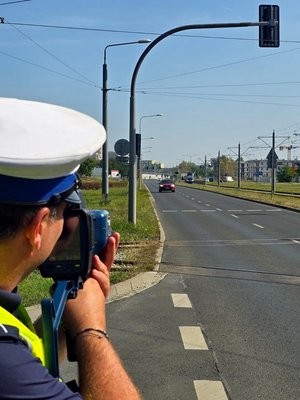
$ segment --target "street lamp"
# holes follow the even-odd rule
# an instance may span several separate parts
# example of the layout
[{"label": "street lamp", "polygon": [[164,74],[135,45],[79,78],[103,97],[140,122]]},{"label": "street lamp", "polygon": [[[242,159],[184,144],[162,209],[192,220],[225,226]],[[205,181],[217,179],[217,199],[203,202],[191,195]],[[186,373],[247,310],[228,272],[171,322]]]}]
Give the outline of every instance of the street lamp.
[{"label": "street lamp", "polygon": [[107,118],[107,94],[110,89],[107,88],[107,79],[108,75],[107,68],[107,48],[112,47],[121,46],[135,44],[146,44],[152,41],[149,39],[142,39],[137,41],[117,43],[108,45],[104,49],[103,74],[102,97],[102,123],[106,131],[106,140],[103,145],[102,150],[102,194],[103,200],[107,201],[109,192],[108,177],[108,141]]}]

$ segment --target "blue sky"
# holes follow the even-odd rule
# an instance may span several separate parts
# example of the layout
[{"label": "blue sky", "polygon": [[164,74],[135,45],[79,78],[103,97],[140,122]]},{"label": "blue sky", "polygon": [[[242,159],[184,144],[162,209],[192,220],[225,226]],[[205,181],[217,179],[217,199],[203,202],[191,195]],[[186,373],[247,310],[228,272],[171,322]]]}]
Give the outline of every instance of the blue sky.
[{"label": "blue sky", "polygon": [[[299,0],[284,0],[273,3],[280,5],[281,46],[274,49],[258,47],[258,27],[184,31],[179,35],[167,38],[154,47],[145,59],[139,71],[136,88],[136,124],[139,128],[140,117],[161,113],[161,117],[142,119],[142,138],[156,137],[142,142],[143,158],[157,160],[171,167],[184,160],[202,164],[204,157],[215,157],[220,149],[222,154],[235,156],[239,141],[244,158],[265,158],[269,150],[261,148],[266,146],[258,137],[271,144],[271,135],[274,128],[277,137],[276,144],[283,142],[300,146],[300,137],[293,133],[300,133],[300,4]],[[215,2],[208,0],[149,0],[145,1],[129,0],[36,0],[7,4],[10,0],[0,0],[0,14],[5,23],[1,24],[0,63],[1,96],[21,98],[58,104],[79,110],[102,121],[102,69],[104,48],[109,44],[125,42],[148,38],[153,40],[160,34],[178,26],[191,24],[257,22],[259,2],[254,0],[226,0]],[[134,67],[146,45],[136,45],[109,48],[107,53],[108,81],[109,92],[108,115],[109,150],[113,150],[114,143],[121,138],[129,139],[129,88]],[[292,150],[292,156],[300,158],[300,147]],[[278,150],[279,158],[286,158],[287,152]]]}]

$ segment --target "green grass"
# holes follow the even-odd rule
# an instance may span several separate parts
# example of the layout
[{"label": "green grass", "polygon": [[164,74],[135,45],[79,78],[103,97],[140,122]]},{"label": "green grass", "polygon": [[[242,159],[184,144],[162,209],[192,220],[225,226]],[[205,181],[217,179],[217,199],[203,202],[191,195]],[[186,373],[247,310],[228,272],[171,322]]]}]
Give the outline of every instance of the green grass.
[{"label": "green grass", "polygon": [[[136,225],[132,224],[128,222],[128,191],[127,184],[120,182],[120,184],[114,184],[110,189],[109,198],[111,199],[106,203],[102,201],[102,196],[101,189],[88,190],[84,190],[85,197],[89,209],[107,209],[110,213],[112,229],[121,233],[121,242],[116,261],[111,273],[111,283],[116,283],[132,277],[140,272],[152,270],[155,266],[155,257],[156,251],[159,245],[159,231],[158,222],[151,201],[148,191],[144,188],[137,193],[137,221]],[[53,282],[49,279],[42,278],[37,270],[20,284],[19,289],[24,305],[27,306],[39,303],[42,298],[49,297],[49,288]],[[133,242],[138,246],[131,246]]]},{"label": "green grass", "polygon": [[[218,187],[215,183],[206,185],[200,184],[193,184],[193,188],[200,190],[204,190],[211,191],[222,194],[269,204],[285,207],[290,207],[300,211],[300,196],[295,195],[299,192],[300,195],[300,184],[296,183],[289,184],[281,183],[276,184],[276,194],[271,193],[269,184],[251,182],[245,181],[247,182],[242,182],[241,189],[237,189],[237,184],[234,188],[231,182],[223,183]],[[179,185],[190,187],[190,185],[180,182]]]},{"label": "green grass", "polygon": [[[275,192],[280,193],[300,194],[300,183],[294,182],[290,183],[276,183],[275,186]],[[241,189],[255,190],[264,191],[271,191],[271,183],[258,182],[250,181],[241,181]],[[221,182],[220,187],[234,188],[238,188],[238,183],[239,182],[236,181],[232,182]],[[213,183],[208,183],[207,187],[213,186],[217,186],[217,182],[211,182]]]}]

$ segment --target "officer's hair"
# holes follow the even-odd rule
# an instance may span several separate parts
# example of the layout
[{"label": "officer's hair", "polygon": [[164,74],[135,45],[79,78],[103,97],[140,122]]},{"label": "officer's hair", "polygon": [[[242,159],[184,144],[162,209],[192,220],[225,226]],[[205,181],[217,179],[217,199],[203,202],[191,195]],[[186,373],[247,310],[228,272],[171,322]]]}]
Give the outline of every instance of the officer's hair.
[{"label": "officer's hair", "polygon": [[[10,239],[14,237],[20,230],[24,228],[30,223],[37,213],[41,207],[39,206],[22,206],[7,204],[0,203],[0,240]],[[51,208],[51,217],[55,218],[56,214],[56,208]]]}]

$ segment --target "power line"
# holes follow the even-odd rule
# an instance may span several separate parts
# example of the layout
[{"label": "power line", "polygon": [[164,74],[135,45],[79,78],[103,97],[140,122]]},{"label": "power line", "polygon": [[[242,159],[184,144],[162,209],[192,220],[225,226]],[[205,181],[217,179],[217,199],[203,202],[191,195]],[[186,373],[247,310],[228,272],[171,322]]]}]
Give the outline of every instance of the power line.
[{"label": "power line", "polygon": [[[160,36],[162,32],[151,32],[139,31],[121,30],[113,29],[95,28],[72,26],[57,25],[41,24],[27,23],[15,22],[11,22],[12,24],[17,25],[23,26],[43,28],[54,29],[77,30],[86,31],[103,32],[118,33],[131,34]],[[184,34],[175,34],[171,36],[181,37],[194,38],[216,39],[227,40],[250,41],[258,41],[258,39],[252,38],[235,37],[219,36],[200,35]],[[300,40],[285,40],[281,39],[280,41],[283,43],[300,43]],[[29,0],[22,0],[25,1],[31,1]]]},{"label": "power line", "polygon": [[[243,63],[260,59],[270,57],[287,53],[300,50],[300,48],[293,48],[295,49],[286,50],[264,55],[246,59],[242,60],[234,61],[229,63],[217,65],[218,66],[213,66],[201,69],[202,70],[198,70],[167,76],[160,78],[154,79],[147,81],[141,82],[140,81],[139,86],[143,84],[161,81],[163,80],[181,77],[195,74],[212,70],[226,67]],[[122,88],[122,86],[119,87]]]},{"label": "power line", "polygon": [[15,1],[6,2],[4,3],[0,3],[0,7],[2,5],[8,5],[17,3],[21,3],[30,1],[32,0],[17,0]]},{"label": "power line", "polygon": [[67,64],[55,55],[48,50],[33,39],[12,24],[8,24],[27,39],[29,40],[43,51],[60,63],[76,74],[90,83],[95,86],[96,86],[96,83],[92,81],[79,72],[69,65]]},{"label": "power line", "polygon": [[79,82],[89,86],[92,86],[97,88],[100,89],[100,87],[95,85],[93,85],[85,81],[75,78],[51,69],[47,67],[42,66],[27,60],[25,60],[21,58],[7,53],[0,50],[0,54],[4,55],[11,58],[19,61],[47,71],[52,73],[58,75],[65,77],[65,78]]},{"label": "power line", "polygon": [[[179,89],[185,89],[206,88],[216,88],[237,87],[265,86],[270,85],[281,85],[300,84],[300,81],[283,81],[279,82],[271,82],[249,83],[227,84],[204,85],[180,86],[173,86],[147,87],[147,90],[160,90],[164,89],[168,90]],[[119,87],[115,89],[122,88],[120,87]]]},{"label": "power line", "polygon": [[[174,97],[185,98],[202,100],[227,102],[244,103],[256,104],[267,105],[279,106],[292,107],[300,107],[300,103],[299,105],[295,104],[283,103],[275,103],[267,102],[255,101],[247,100],[227,99],[217,98],[207,97],[203,97],[203,95],[189,94],[181,93],[173,94],[175,93],[158,92],[152,93],[144,90],[138,91],[138,90],[135,92],[146,95],[151,95],[169,97]],[[116,89],[115,91],[122,91],[127,92],[130,90],[121,90]]]}]

